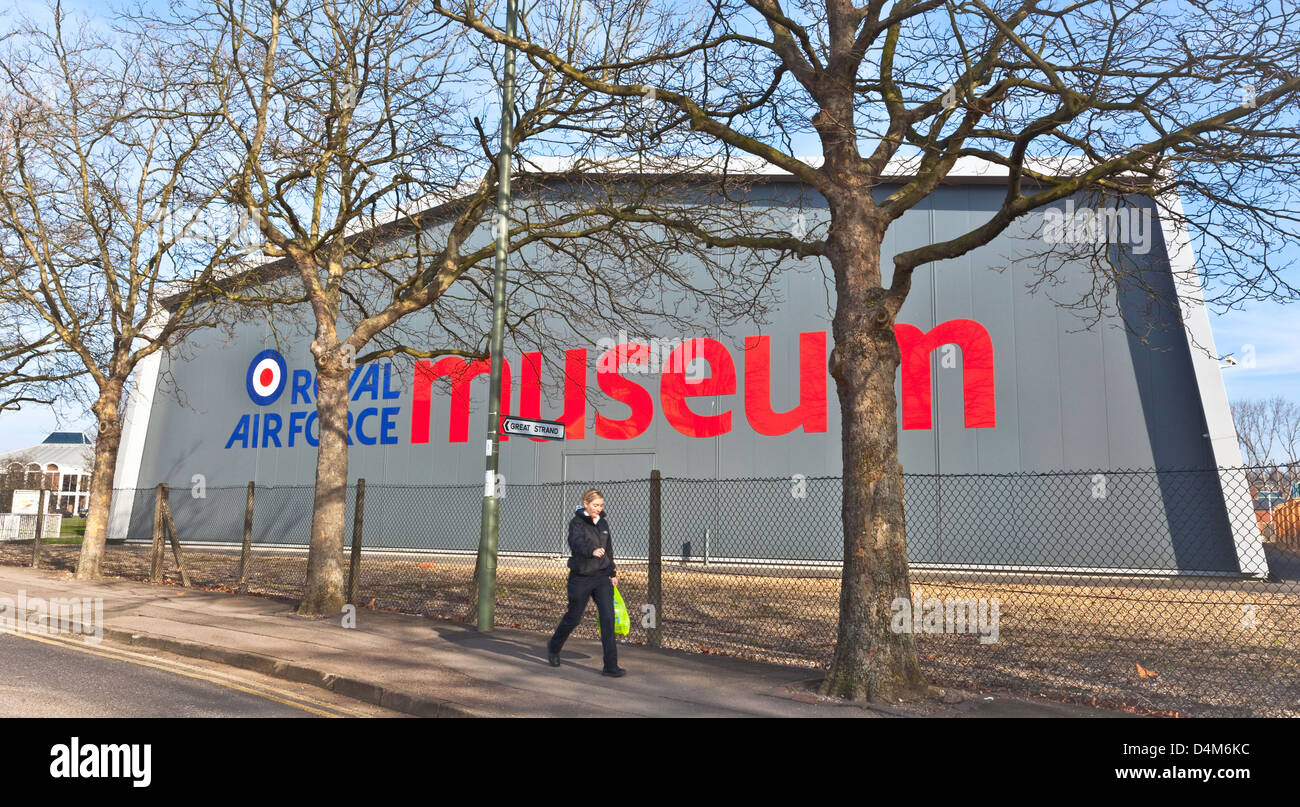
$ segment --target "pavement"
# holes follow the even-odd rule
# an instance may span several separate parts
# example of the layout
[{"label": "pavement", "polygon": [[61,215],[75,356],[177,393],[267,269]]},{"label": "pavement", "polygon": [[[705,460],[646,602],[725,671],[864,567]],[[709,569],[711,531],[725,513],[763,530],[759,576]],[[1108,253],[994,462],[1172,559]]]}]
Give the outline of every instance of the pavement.
[{"label": "pavement", "polygon": [[1042,700],[952,692],[915,705],[862,707],[815,696],[816,670],[626,644],[619,647],[619,662],[629,673],[618,680],[602,676],[600,642],[571,638],[565,645],[560,669],[547,666],[545,633],[502,628],[483,635],[470,625],[418,616],[358,609],[355,628],[343,627],[341,618],[296,617],[293,604],[284,601],[116,579],[77,581],[67,572],[0,566],[0,604],[14,603],[3,616],[11,617],[20,598],[103,598],[102,641],[107,645],[152,649],[202,659],[295,682],[311,684],[351,698],[409,714],[433,717],[810,717],[877,718],[912,716],[951,717],[1098,717],[1118,714],[1084,706]]}]

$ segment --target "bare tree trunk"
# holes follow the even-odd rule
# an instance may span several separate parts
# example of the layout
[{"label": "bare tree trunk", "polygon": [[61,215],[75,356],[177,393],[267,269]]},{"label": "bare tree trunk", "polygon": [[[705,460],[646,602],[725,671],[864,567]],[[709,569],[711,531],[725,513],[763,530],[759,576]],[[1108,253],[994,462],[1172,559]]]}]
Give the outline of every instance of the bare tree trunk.
[{"label": "bare tree trunk", "polygon": [[891,631],[892,605],[896,598],[910,599],[901,468],[898,451],[895,381],[901,357],[893,330],[894,316],[880,286],[880,243],[884,231],[859,215],[838,229],[831,258],[837,281],[837,306],[832,325],[835,343],[829,368],[836,381],[842,421],[844,559],[837,644],[831,666],[821,688],[822,694],[855,700],[901,700],[922,695],[927,688],[919,666],[913,633]]},{"label": "bare tree trunk", "polygon": [[349,368],[339,365],[337,357],[330,355],[327,367],[317,360],[318,395],[317,400],[317,419],[319,426],[314,504],[306,584],[297,613],[306,617],[340,613],[345,602],[345,580],[343,562],[348,464],[347,428]]},{"label": "bare tree trunk", "polygon": [[77,579],[102,579],[102,564],[111,509],[116,464],[121,438],[120,408],[123,382],[110,382],[101,391],[100,396],[92,408],[98,422],[98,434],[95,445],[93,466],[89,496],[89,509],[78,563],[75,575]]}]

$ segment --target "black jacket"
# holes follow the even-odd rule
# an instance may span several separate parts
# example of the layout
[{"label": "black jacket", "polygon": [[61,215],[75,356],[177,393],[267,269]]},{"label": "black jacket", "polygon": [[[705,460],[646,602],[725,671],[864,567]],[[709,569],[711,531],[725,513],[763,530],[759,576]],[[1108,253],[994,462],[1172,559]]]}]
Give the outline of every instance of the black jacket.
[{"label": "black jacket", "polygon": [[[601,575],[611,577],[616,576],[610,533],[607,517],[603,512],[595,525],[580,506],[569,523],[568,542],[572,554],[567,565],[576,574],[590,576]],[[605,551],[604,557],[596,558],[593,554],[598,547],[603,547]]]}]

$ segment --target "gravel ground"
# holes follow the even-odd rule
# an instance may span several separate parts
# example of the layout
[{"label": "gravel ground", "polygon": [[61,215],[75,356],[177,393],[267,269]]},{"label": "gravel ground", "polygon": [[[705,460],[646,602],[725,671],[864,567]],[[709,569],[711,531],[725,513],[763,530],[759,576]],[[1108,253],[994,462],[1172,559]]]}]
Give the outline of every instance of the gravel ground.
[{"label": "gravel ground", "polygon": [[[913,576],[914,598],[981,598],[998,603],[997,640],[983,644],[975,627],[964,633],[917,633],[924,671],[934,684],[959,688],[1036,695],[1150,714],[1300,716],[1300,596],[1296,585],[1197,579],[1088,579],[1003,574],[997,577],[916,571]],[[834,648],[840,582],[837,570],[718,568],[663,564],[663,647],[824,669]],[[405,556],[365,554],[362,561],[359,603],[367,607],[462,620],[470,607],[474,558],[461,555]],[[498,626],[550,631],[564,612],[567,569],[563,558],[501,558],[498,565]],[[305,576],[305,554],[256,548],[250,565],[249,592],[295,599]],[[238,574],[238,552],[192,546],[185,550],[185,563],[195,586],[232,591]],[[644,643],[646,635],[640,625],[647,581],[646,566],[620,561],[620,589],[633,619],[629,643]],[[149,577],[148,547],[126,544],[107,548],[105,574],[139,580]],[[78,546],[43,547],[46,566],[70,570],[75,566]],[[30,556],[30,543],[2,543],[0,563],[25,566]],[[594,606],[576,635],[595,638]],[[168,551],[168,582],[180,583]],[[933,613],[932,604],[921,602],[923,613]]]}]

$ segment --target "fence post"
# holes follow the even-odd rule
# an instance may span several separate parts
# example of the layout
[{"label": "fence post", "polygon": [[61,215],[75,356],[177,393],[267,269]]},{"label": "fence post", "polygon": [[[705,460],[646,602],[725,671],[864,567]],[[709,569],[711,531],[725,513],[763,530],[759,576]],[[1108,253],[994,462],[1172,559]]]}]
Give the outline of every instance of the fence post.
[{"label": "fence post", "polygon": [[162,583],[162,571],[164,546],[163,542],[164,524],[164,504],[166,496],[166,486],[163,482],[156,485],[155,508],[153,523],[150,581],[156,584]]},{"label": "fence post", "polygon": [[237,592],[243,594],[247,592],[247,579],[251,548],[251,541],[253,525],[255,490],[255,481],[249,481],[247,486],[246,507],[237,586]]},{"label": "fence post", "polygon": [[40,548],[44,530],[44,525],[46,513],[46,490],[42,487],[39,492],[38,501],[38,510],[35,527],[33,548],[32,553],[32,568],[38,568],[40,565]]},{"label": "fence post", "polygon": [[360,555],[362,543],[364,502],[365,498],[365,478],[358,478],[354,507],[354,519],[352,541],[347,589],[347,603],[356,605],[357,591],[359,579]]},{"label": "fence post", "polygon": [[162,482],[162,500],[165,523],[178,569],[182,579],[182,584],[185,588],[191,586],[187,571],[185,571],[178,533],[170,507],[168,496],[169,490],[167,484]]},{"label": "fence post", "polygon": [[657,469],[652,469],[650,480],[649,551],[647,597],[652,608],[653,626],[647,629],[647,645],[653,647],[661,647],[662,593],[662,549],[661,504],[661,472]]}]

